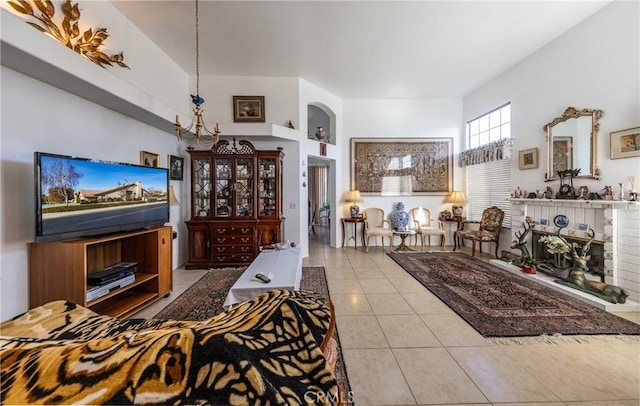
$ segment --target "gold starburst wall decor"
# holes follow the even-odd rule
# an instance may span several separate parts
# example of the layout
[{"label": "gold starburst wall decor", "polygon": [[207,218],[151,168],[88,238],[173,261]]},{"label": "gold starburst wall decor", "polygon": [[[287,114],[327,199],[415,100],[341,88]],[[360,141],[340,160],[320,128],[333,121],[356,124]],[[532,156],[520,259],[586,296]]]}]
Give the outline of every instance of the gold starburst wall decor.
[{"label": "gold starburst wall decor", "polygon": [[102,67],[117,65],[124,68],[129,68],[124,62],[123,52],[111,55],[101,51],[104,42],[109,36],[106,28],[88,29],[81,33],[79,27],[80,11],[78,3],[72,4],[70,0],[66,0],[61,7],[63,18],[59,26],[54,22],[55,8],[53,3],[49,0],[11,0],[7,3],[17,12],[31,17],[38,22],[28,21],[25,22],[40,31],[49,35],[64,45]]}]

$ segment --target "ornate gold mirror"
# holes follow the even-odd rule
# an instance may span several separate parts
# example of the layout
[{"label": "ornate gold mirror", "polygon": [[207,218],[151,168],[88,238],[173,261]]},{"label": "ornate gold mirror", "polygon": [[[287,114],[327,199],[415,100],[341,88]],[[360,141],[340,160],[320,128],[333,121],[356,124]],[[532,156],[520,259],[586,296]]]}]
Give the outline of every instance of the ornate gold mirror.
[{"label": "ornate gold mirror", "polygon": [[602,114],[602,110],[588,109],[579,110],[573,107],[568,107],[561,117],[557,117],[551,122],[545,125],[542,129],[546,132],[547,150],[547,170],[545,176],[545,181],[559,180],[558,171],[573,169],[581,169],[577,177],[588,178],[599,178],[599,170],[596,164],[596,137],[599,126],[598,121]]}]

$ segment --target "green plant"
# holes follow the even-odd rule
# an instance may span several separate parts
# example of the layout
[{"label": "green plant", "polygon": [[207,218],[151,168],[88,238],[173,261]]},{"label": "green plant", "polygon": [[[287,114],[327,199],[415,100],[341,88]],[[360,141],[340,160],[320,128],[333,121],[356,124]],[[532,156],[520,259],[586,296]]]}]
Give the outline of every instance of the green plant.
[{"label": "green plant", "polygon": [[519,261],[521,266],[534,266],[538,265],[538,261],[535,259],[531,257],[523,257],[519,259]]}]

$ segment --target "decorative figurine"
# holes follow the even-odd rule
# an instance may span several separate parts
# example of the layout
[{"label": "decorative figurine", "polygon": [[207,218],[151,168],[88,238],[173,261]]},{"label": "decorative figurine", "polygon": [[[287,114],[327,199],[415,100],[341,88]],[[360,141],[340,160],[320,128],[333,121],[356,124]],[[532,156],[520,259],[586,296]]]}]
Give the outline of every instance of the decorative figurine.
[{"label": "decorative figurine", "polygon": [[583,245],[580,255],[578,254],[574,245],[570,243],[560,235],[560,231],[557,232],[558,237],[570,247],[573,266],[568,278],[565,280],[556,280],[555,282],[586,292],[615,304],[620,303],[624,304],[629,294],[627,290],[618,286],[606,284],[607,283],[587,279],[583,273],[589,271],[587,263],[590,258],[587,254],[590,248],[591,243],[595,236],[594,230],[590,228],[587,233],[589,241]]},{"label": "decorative figurine", "polygon": [[578,190],[578,199],[587,199],[588,193],[588,187],[586,186],[580,186]]},{"label": "decorative figurine", "polygon": [[605,186],[604,189],[604,200],[613,200],[613,197],[612,186]]}]

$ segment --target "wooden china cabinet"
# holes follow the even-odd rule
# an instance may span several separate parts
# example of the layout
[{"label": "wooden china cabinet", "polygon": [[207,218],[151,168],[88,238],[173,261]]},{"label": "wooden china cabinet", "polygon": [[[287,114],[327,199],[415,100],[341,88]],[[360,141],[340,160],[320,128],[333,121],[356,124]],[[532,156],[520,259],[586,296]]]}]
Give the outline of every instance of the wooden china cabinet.
[{"label": "wooden china cabinet", "polygon": [[282,164],[284,155],[280,146],[277,150],[256,150],[250,142],[241,139],[237,145],[234,138],[233,143],[222,139],[210,150],[189,150],[191,161],[191,219],[187,221],[189,253],[186,269],[249,265],[259,252],[259,247],[283,240],[282,191]]}]

